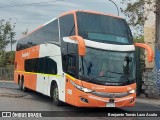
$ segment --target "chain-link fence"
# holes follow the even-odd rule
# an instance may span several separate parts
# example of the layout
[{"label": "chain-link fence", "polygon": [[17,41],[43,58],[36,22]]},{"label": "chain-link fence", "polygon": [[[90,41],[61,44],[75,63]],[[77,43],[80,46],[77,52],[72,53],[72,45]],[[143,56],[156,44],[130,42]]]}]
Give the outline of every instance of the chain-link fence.
[{"label": "chain-link fence", "polygon": [[12,68],[4,68],[0,67],[0,80],[13,80],[14,75],[13,72],[14,74],[14,69]]}]

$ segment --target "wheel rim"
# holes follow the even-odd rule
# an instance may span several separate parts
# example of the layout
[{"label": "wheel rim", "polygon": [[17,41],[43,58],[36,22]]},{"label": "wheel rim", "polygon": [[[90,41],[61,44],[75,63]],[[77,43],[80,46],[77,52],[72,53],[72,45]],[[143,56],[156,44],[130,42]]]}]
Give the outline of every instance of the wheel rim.
[{"label": "wheel rim", "polygon": [[21,81],[19,81],[19,87],[21,90]]},{"label": "wheel rim", "polygon": [[24,85],[24,81],[23,80],[22,85],[23,91],[25,89]]},{"label": "wheel rim", "polygon": [[58,88],[55,88],[53,92],[53,96],[55,102],[56,101],[59,99],[58,91]]}]

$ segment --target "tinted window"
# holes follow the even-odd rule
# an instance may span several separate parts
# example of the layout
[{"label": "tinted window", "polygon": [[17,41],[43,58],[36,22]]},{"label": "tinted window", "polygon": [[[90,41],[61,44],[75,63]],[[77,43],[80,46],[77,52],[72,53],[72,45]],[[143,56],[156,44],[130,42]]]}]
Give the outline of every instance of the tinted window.
[{"label": "tinted window", "polygon": [[29,59],[25,61],[25,71],[30,72],[37,72],[38,66],[38,59]]},{"label": "tinted window", "polygon": [[29,59],[25,60],[25,71],[28,72],[45,73],[46,74],[57,74],[57,65],[56,63],[53,59],[45,57],[43,58],[39,58]]},{"label": "tinted window", "polygon": [[45,73],[50,74],[57,74],[57,65],[55,61],[49,58],[46,58],[45,61],[44,65],[45,63],[44,67],[45,65]]},{"label": "tinted window", "polygon": [[124,19],[121,19],[109,16],[104,15],[96,14],[81,12],[77,12],[76,14],[77,14],[78,33],[79,32],[78,34],[84,38],[87,39],[99,42],[109,43],[118,44],[133,44],[132,36],[129,28]]},{"label": "tinted window", "polygon": [[42,44],[42,43],[50,41],[59,42],[59,35],[58,24],[58,20],[55,20],[45,26],[41,28],[27,36],[18,41],[17,46],[17,50],[21,50],[24,49],[37,45]]},{"label": "tinted window", "polygon": [[44,61],[45,63],[45,58],[39,58],[38,61],[38,70],[34,72],[43,73],[44,73],[45,66]]},{"label": "tinted window", "polygon": [[72,36],[70,35],[75,35],[75,29],[74,18],[73,14],[70,14],[59,18],[60,24],[60,34],[61,38],[63,37]]},{"label": "tinted window", "polygon": [[77,60],[78,53],[77,44],[67,43],[66,43],[68,48],[67,53],[68,54],[62,54],[62,61],[63,67],[63,71],[74,77],[76,77],[76,73],[78,69],[77,63],[78,61],[77,62],[78,58]]},{"label": "tinted window", "polygon": [[[74,18],[73,14],[70,14],[59,18],[60,24],[60,29],[61,45],[62,57],[62,61],[63,71],[68,73],[69,74],[73,76],[75,76],[75,71],[73,71],[73,68],[75,68],[76,64],[75,65],[76,61],[77,45],[75,44],[67,43],[63,41],[63,37],[66,37],[70,36],[75,35],[75,29]],[[74,59],[71,58],[75,57],[74,58]]]},{"label": "tinted window", "polygon": [[68,55],[67,64],[67,73],[74,77],[75,77],[76,67],[76,55]]}]

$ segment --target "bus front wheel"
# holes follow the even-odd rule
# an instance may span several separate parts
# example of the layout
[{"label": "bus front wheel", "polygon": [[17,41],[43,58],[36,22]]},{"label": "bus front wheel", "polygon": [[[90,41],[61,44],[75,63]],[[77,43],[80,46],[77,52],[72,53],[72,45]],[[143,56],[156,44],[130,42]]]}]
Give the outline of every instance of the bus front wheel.
[{"label": "bus front wheel", "polygon": [[63,105],[62,104],[62,103],[59,99],[59,93],[57,84],[56,83],[53,87],[53,103],[57,106]]}]

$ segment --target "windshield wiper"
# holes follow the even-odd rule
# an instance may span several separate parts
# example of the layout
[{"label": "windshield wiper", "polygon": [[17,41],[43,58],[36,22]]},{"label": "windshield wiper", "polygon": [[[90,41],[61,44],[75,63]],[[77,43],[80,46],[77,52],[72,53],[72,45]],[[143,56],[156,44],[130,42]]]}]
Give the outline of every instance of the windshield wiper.
[{"label": "windshield wiper", "polygon": [[71,30],[69,35],[71,36],[72,33],[75,27],[75,24],[74,24]]},{"label": "windshield wiper", "polygon": [[[83,80],[84,78],[86,82],[87,81],[94,83],[104,82],[104,81],[100,81],[96,79],[96,77],[94,77],[94,78],[89,76],[85,76],[79,75]],[[105,82],[106,82],[107,81],[105,81]]]},{"label": "windshield wiper", "polygon": [[107,72],[119,74],[124,74],[122,73],[111,71],[107,71],[106,69]]}]

